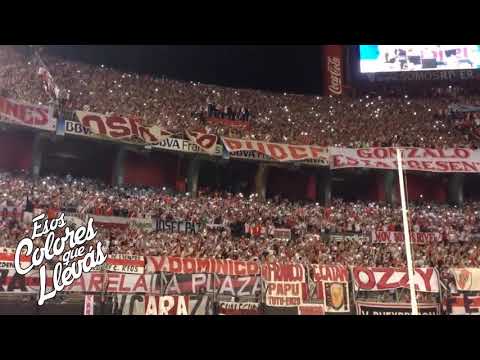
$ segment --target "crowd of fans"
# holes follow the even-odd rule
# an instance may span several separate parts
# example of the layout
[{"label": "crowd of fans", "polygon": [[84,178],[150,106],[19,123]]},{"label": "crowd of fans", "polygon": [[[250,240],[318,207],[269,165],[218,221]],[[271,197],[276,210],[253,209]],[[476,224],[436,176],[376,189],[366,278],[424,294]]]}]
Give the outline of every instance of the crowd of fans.
[{"label": "crowd of fans", "polygon": [[[105,240],[109,253],[147,255],[166,255],[170,256],[288,262],[396,267],[404,267],[406,260],[402,244],[373,244],[368,237],[372,231],[402,231],[402,221],[400,209],[385,204],[360,202],[348,203],[336,199],[328,208],[316,203],[295,203],[279,199],[262,201],[255,195],[246,196],[223,193],[201,194],[196,198],[183,194],[173,194],[161,189],[125,187],[112,187],[90,179],[51,176],[42,178],[34,182],[26,173],[0,173],[1,219],[0,246],[14,247],[19,240],[31,233],[31,222],[23,222],[24,209],[53,214],[62,211],[84,219],[87,214],[193,222],[200,224],[200,230],[195,234],[166,233],[131,225],[127,228],[99,228],[97,239]],[[413,246],[415,266],[434,266],[445,270],[451,267],[480,267],[480,249],[478,239],[480,232],[480,203],[470,203],[461,208],[436,205],[411,205],[410,210],[411,229],[416,232],[434,232],[442,234],[441,241]],[[272,228],[287,228],[292,230],[291,241],[272,236]],[[353,234],[364,235],[337,242],[326,239],[325,234]],[[259,225],[265,227],[265,232],[254,233],[245,231]]]},{"label": "crowd of fans", "polygon": [[[346,96],[342,98],[269,93],[265,91],[228,88],[191,82],[184,82],[144,75],[126,73],[100,65],[96,66],[57,58],[42,53],[43,59],[58,86],[68,97],[65,109],[140,117],[148,124],[159,124],[176,134],[183,135],[183,129],[200,130],[226,136],[293,144],[337,145],[356,147],[365,146],[396,145],[426,147],[475,147],[475,139],[469,131],[461,131],[448,120],[448,105],[452,102],[474,105],[479,103],[480,98],[475,87],[452,87],[409,90],[401,88],[367,91],[354,97]],[[49,99],[37,74],[39,64],[12,48],[2,47],[0,51],[0,88],[14,98],[34,103],[47,103]],[[250,126],[243,128],[236,128],[216,122],[208,123],[209,116],[248,121]]]}]

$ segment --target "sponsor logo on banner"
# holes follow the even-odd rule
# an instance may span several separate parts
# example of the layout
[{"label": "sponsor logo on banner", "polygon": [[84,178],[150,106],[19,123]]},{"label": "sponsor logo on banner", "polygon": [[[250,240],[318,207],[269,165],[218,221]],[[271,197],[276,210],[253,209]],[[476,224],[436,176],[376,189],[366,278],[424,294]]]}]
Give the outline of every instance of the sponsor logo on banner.
[{"label": "sponsor logo on banner", "polygon": [[[402,162],[404,170],[446,173],[476,173],[480,172],[480,150],[475,150],[464,148],[436,149],[406,148],[401,148],[402,152]],[[329,147],[329,163],[331,169],[350,168],[367,168],[394,170],[398,169],[397,162],[396,148],[370,148],[356,149]]]},{"label": "sponsor logo on banner", "polygon": [[348,282],[337,282],[323,281],[324,288],[325,300],[325,308],[326,312],[350,312],[350,304],[348,288]]},{"label": "sponsor logo on banner", "polygon": [[56,123],[53,117],[53,108],[41,105],[33,105],[13,100],[0,97],[0,121],[11,124],[36,128],[49,131],[55,131],[56,127]]},{"label": "sponsor logo on banner", "polygon": [[325,59],[325,77],[326,81],[325,86],[325,90],[326,95],[342,95],[343,91],[343,49],[342,45],[324,45]]},{"label": "sponsor logo on banner", "polygon": [[480,296],[469,296],[465,294],[464,295],[454,296],[450,296],[446,301],[446,310],[447,314],[454,315],[480,315]]},{"label": "sponsor logo on banner", "polygon": [[[371,236],[373,243],[395,243],[404,244],[404,233],[402,232],[375,231],[372,231]],[[442,241],[442,233],[420,233],[410,232],[410,240],[412,244],[429,244]]]},{"label": "sponsor logo on banner", "polygon": [[[368,291],[378,291],[402,288],[408,288],[409,286],[408,274],[406,269],[383,268],[353,267],[352,272],[355,286],[355,290]],[[439,280],[437,271],[433,268],[415,268],[414,280],[416,291],[439,293]]]},{"label": "sponsor logo on banner", "polygon": [[195,234],[199,232],[201,224],[199,223],[195,223],[187,221],[173,221],[156,219],[156,231],[160,232],[175,233]]},{"label": "sponsor logo on banner", "polygon": [[325,308],[323,304],[304,304],[298,306],[298,315],[312,315],[314,316],[325,315]]},{"label": "sponsor logo on banner", "polygon": [[145,315],[189,315],[188,307],[189,303],[189,297],[185,296],[145,296]]},{"label": "sponsor logo on banner", "polygon": [[194,131],[185,130],[185,133],[189,140],[199,146],[202,150],[211,155],[213,155],[216,151],[216,147],[218,140],[218,136],[211,134],[206,134]]},{"label": "sponsor logo on banner", "polygon": [[260,303],[242,302],[218,302],[218,314],[221,315],[259,315],[262,313]]},{"label": "sponsor logo on banner", "polygon": [[254,151],[263,154],[276,161],[286,162],[289,161],[314,160],[324,160],[326,165],[328,165],[328,148],[324,147],[305,145],[293,145],[273,143],[259,141],[236,139],[223,137],[222,140],[226,148],[229,153],[237,153],[240,151]]},{"label": "sponsor logo on banner", "polygon": [[[411,304],[382,303],[369,302],[365,302],[357,301],[356,304],[357,315],[372,315],[389,316],[408,315],[412,314]],[[440,315],[440,306],[437,304],[418,304],[418,313],[421,315]]]},{"label": "sponsor logo on banner", "polygon": [[164,256],[146,256],[147,266],[147,273],[153,273],[164,272],[181,274],[204,273],[215,273],[221,275],[248,276],[260,275],[261,271],[261,264],[254,262],[218,259],[209,258],[205,259],[172,257]]},{"label": "sponsor logo on banner", "polygon": [[456,285],[458,291],[480,291],[480,269],[476,268],[454,268],[456,269],[451,269],[451,271],[455,277]]},{"label": "sponsor logo on banner", "polygon": [[[86,226],[81,226],[73,230],[66,226],[63,212],[55,219],[46,219],[45,213],[35,217],[32,224],[33,229],[31,237],[22,239],[18,244],[15,255],[15,271],[21,275],[25,275],[37,269],[40,277],[40,289],[38,301],[38,305],[43,305],[46,300],[53,298],[67,286],[84,274],[88,274],[94,268],[103,264],[107,258],[102,249],[103,245],[99,240],[96,244],[87,242],[94,240],[97,234],[93,226],[93,219],[89,219]],[[56,256],[60,258],[53,266],[53,289],[47,293],[47,266],[44,262],[52,260]],[[32,256],[32,263],[27,267],[23,267],[19,257],[26,248],[25,256]],[[46,236],[46,241],[42,248],[37,248],[34,244],[34,240]],[[55,232],[65,228],[65,235],[60,238],[55,238]],[[67,243],[69,247],[67,251],[65,248]]]},{"label": "sponsor logo on banner", "polygon": [[81,125],[91,131],[94,135],[108,138],[113,140],[130,142],[134,141],[146,144],[157,144],[166,138],[170,137],[172,134],[166,131],[159,126],[155,126],[147,127],[142,125],[142,120],[138,118],[132,117],[108,116],[90,112],[76,111],[75,113]]},{"label": "sponsor logo on banner", "polygon": [[348,282],[349,278],[349,272],[346,266],[340,265],[325,265],[311,264],[310,266],[311,272],[311,277],[315,286],[313,287],[314,293],[310,296],[316,300],[320,300],[323,304],[325,298],[324,291],[324,282]]}]

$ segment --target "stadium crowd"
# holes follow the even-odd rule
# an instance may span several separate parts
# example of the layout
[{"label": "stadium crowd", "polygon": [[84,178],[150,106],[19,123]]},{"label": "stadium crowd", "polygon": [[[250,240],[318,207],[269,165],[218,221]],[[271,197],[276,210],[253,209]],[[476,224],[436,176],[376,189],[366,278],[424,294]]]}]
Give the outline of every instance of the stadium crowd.
[{"label": "stadium crowd", "polygon": [[[181,221],[188,221],[202,224],[197,234],[166,233],[131,225],[127,229],[117,228],[98,228],[99,234],[97,238],[106,241],[109,253],[147,255],[165,255],[185,257],[212,257],[226,259],[333,264],[397,267],[403,267],[406,261],[402,244],[375,244],[368,240],[371,231],[403,231],[400,209],[377,203],[348,203],[336,199],[329,208],[315,203],[294,203],[279,199],[261,201],[254,195],[247,196],[224,193],[201,194],[196,198],[182,194],[172,194],[160,189],[127,187],[111,187],[94,180],[52,176],[39,179],[35,182],[25,173],[4,173],[0,173],[1,219],[0,246],[15,247],[16,243],[31,232],[31,222],[24,222],[24,210],[45,212],[52,217],[60,211],[82,218],[87,214]],[[413,232],[439,232],[442,236],[442,241],[421,245],[413,245],[416,266],[436,266],[442,270],[452,266],[480,267],[480,250],[478,239],[480,232],[480,203],[467,203],[463,208],[435,205],[411,205],[410,219]],[[324,234],[351,234],[366,235],[339,242],[325,240]],[[287,228],[292,230],[292,237],[289,241],[272,236],[272,228]],[[247,231],[259,225],[264,226],[267,232]]]},{"label": "stadium crowd", "polygon": [[[80,110],[109,114],[140,117],[148,124],[158,124],[178,135],[183,135],[183,129],[199,130],[226,136],[293,144],[312,144],[324,146],[338,145],[355,147],[399,145],[425,147],[473,147],[476,141],[471,132],[459,129],[448,120],[448,105],[452,102],[474,105],[479,103],[480,98],[475,87],[452,87],[415,90],[402,88],[368,91],[353,97],[346,96],[341,98],[269,93],[265,91],[228,88],[191,82],[184,82],[144,75],[126,73],[103,66],[95,66],[53,57],[42,53],[43,59],[57,84],[67,96],[66,109],[71,111]],[[37,74],[39,65],[30,57],[26,57],[11,47],[1,47],[0,52],[0,89],[4,95],[32,103],[45,103],[49,101]],[[209,116],[249,121],[250,126],[244,129],[209,123]]]}]

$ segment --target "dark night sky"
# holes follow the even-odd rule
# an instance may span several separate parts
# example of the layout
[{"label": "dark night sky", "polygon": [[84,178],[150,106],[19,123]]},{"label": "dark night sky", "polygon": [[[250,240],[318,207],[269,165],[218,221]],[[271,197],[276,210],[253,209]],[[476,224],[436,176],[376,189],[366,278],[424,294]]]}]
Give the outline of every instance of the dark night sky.
[{"label": "dark night sky", "polygon": [[160,46],[126,45],[50,45],[45,47],[49,53],[70,59],[83,61],[95,64],[102,64],[128,71],[161,75],[180,80],[188,80],[233,87],[263,89],[281,92],[285,91],[289,92],[317,94],[321,92],[321,45],[315,46],[266,46],[238,45],[230,46],[208,45],[164,45]]}]

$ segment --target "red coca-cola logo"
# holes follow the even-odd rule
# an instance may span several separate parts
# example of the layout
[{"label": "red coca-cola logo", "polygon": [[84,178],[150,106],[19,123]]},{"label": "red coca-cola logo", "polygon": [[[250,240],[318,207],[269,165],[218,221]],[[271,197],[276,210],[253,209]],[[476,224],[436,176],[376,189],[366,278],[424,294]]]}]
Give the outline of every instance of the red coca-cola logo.
[{"label": "red coca-cola logo", "polygon": [[342,95],[342,82],[341,59],[338,57],[333,57],[329,56],[327,59],[327,70],[330,75],[330,80],[328,88],[331,93],[338,95]]}]

